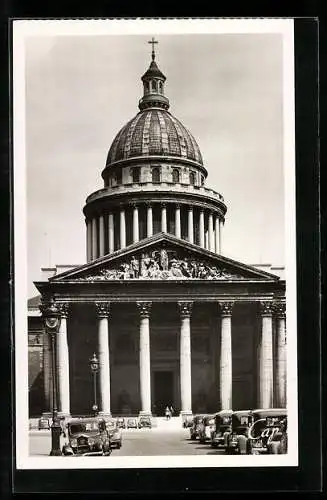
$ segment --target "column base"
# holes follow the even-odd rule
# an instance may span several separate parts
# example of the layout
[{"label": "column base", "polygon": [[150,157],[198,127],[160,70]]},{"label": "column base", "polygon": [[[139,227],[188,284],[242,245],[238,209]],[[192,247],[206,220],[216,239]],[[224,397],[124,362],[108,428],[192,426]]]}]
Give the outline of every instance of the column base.
[{"label": "column base", "polygon": [[109,411],[110,412],[106,411],[99,411],[98,414],[99,417],[107,418],[111,418],[112,416],[111,412]]},{"label": "column base", "polygon": [[192,416],[193,414],[191,410],[183,410],[181,411],[180,412],[180,416],[183,418],[181,419],[185,419],[189,416]]},{"label": "column base", "polygon": [[144,410],[146,411],[139,411],[139,417],[141,416],[145,416],[152,417],[152,414],[150,410],[148,411]]}]

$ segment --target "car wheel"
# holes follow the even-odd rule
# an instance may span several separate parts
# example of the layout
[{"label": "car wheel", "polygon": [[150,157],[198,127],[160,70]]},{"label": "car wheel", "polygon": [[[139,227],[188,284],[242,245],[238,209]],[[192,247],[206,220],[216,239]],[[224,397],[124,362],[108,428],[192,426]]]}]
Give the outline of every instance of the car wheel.
[{"label": "car wheel", "polygon": [[202,444],[205,444],[205,439],[201,438],[200,440],[199,438],[199,442]]}]

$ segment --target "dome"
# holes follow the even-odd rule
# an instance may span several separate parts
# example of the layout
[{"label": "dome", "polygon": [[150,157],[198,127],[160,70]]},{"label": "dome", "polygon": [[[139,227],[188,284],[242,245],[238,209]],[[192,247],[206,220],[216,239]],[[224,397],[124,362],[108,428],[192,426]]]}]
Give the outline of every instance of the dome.
[{"label": "dome", "polygon": [[193,136],[184,126],[184,125],[167,111],[164,109],[151,107],[141,111],[121,129],[115,138],[110,148],[107,159],[106,166],[108,166],[115,162],[141,156],[170,156],[194,161],[202,166],[203,162],[200,150]]}]

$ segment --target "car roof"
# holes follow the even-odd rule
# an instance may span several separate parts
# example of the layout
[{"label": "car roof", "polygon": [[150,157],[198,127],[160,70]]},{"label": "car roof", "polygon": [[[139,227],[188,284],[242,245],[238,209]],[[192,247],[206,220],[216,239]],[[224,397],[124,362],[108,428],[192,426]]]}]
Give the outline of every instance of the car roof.
[{"label": "car roof", "polygon": [[247,409],[249,410],[244,410],[234,411],[232,415],[237,417],[246,416],[247,416],[253,413],[253,410]]},{"label": "car roof", "polygon": [[267,417],[272,416],[270,417],[277,416],[287,416],[287,409],[283,408],[271,408],[267,409],[256,409],[252,412],[254,416],[258,416],[264,418],[262,417]]},{"label": "car roof", "polygon": [[222,410],[216,413],[215,416],[219,416],[223,417],[230,416],[233,414],[233,410],[229,409],[231,410]]}]

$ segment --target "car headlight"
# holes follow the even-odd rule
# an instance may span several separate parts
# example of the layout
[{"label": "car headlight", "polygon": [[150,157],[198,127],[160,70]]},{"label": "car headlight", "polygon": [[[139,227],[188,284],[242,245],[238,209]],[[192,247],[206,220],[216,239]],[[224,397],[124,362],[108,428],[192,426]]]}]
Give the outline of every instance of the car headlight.
[{"label": "car headlight", "polygon": [[77,439],[71,439],[70,444],[72,447],[77,447]]},{"label": "car headlight", "polygon": [[93,438],[89,438],[88,440],[88,444],[91,446],[93,446],[95,443],[95,439]]}]

